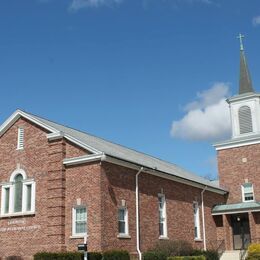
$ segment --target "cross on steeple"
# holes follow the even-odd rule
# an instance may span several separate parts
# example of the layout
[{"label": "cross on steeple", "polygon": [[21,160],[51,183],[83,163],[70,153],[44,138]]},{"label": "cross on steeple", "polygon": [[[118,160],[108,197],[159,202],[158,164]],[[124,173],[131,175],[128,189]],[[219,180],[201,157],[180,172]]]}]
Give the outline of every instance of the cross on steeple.
[{"label": "cross on steeple", "polygon": [[243,43],[243,39],[245,36],[240,33],[237,37],[240,41],[240,50],[243,51],[244,49]]}]

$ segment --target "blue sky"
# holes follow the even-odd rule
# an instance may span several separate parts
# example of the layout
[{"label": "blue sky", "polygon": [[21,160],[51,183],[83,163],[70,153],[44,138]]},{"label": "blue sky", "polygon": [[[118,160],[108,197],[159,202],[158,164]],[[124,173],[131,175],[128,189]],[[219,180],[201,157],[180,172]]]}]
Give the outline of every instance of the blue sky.
[{"label": "blue sky", "polygon": [[82,130],[175,163],[200,175],[216,176],[215,153],[212,142],[226,138],[229,133],[229,120],[224,98],[237,93],[238,87],[239,55],[239,43],[236,37],[240,31],[246,35],[245,42],[246,53],[255,89],[260,85],[259,71],[260,67],[259,51],[260,41],[260,0],[65,0],[0,0],[0,84],[1,88],[0,103],[0,121],[3,122],[14,110],[18,108]]}]

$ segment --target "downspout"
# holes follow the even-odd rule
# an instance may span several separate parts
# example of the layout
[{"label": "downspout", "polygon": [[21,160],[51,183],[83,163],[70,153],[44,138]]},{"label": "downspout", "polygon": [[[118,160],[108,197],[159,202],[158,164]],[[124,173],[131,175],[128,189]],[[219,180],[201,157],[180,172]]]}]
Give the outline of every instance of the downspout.
[{"label": "downspout", "polygon": [[139,190],[138,179],[139,175],[143,170],[145,168],[141,167],[139,171],[137,172],[136,177],[136,243],[137,251],[139,256],[139,260],[143,259],[142,258],[142,254],[140,250],[140,231],[139,214]]},{"label": "downspout", "polygon": [[207,187],[206,185],[205,188],[202,190],[201,195],[201,202],[202,214],[202,218],[203,234],[203,243],[204,251],[208,250],[207,249],[206,242],[206,234],[205,221],[204,206],[204,192],[206,191]]}]

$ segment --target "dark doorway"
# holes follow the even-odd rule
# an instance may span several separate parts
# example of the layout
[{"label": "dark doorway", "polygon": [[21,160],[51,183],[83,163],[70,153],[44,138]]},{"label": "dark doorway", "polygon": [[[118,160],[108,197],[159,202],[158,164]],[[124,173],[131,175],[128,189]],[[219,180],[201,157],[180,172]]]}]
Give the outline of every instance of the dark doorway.
[{"label": "dark doorway", "polygon": [[233,239],[234,249],[236,250],[240,250],[247,249],[247,248],[251,241],[250,233],[250,229],[248,215],[247,213],[245,214],[232,215],[231,219],[232,223],[233,233]]}]

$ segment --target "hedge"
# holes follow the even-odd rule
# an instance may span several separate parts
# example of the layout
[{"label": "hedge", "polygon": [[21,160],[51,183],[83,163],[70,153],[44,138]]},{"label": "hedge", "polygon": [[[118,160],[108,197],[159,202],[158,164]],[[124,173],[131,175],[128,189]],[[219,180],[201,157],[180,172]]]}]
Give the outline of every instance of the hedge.
[{"label": "hedge", "polygon": [[167,260],[206,260],[205,256],[176,256],[174,257],[168,257]]},{"label": "hedge", "polygon": [[83,254],[79,252],[68,252],[54,253],[46,252],[42,252],[34,255],[34,260],[82,260]]},{"label": "hedge", "polygon": [[165,252],[157,251],[149,251],[144,253],[143,252],[143,256],[142,259],[145,260],[167,260],[167,254]]},{"label": "hedge", "polygon": [[219,256],[217,251],[213,250],[209,250],[205,251],[201,250],[194,250],[191,255],[194,256],[199,256],[203,255],[206,259],[207,260],[219,260]]},{"label": "hedge", "polygon": [[[84,256],[84,254],[79,252],[72,252],[56,253],[42,252],[40,253],[36,253],[38,254],[34,255],[34,260],[82,260]],[[88,255],[88,260],[102,260],[102,254],[98,252],[89,252]],[[8,259],[11,260],[16,260],[14,259]]]},{"label": "hedge", "polygon": [[103,257],[101,253],[97,252],[92,252],[88,253],[88,260],[102,260],[102,256]]},{"label": "hedge", "polygon": [[111,251],[107,251],[103,253],[103,260],[130,260],[130,256],[128,252],[124,250],[109,250]]},{"label": "hedge", "polygon": [[246,259],[247,260],[260,260],[260,253],[249,253]]}]

